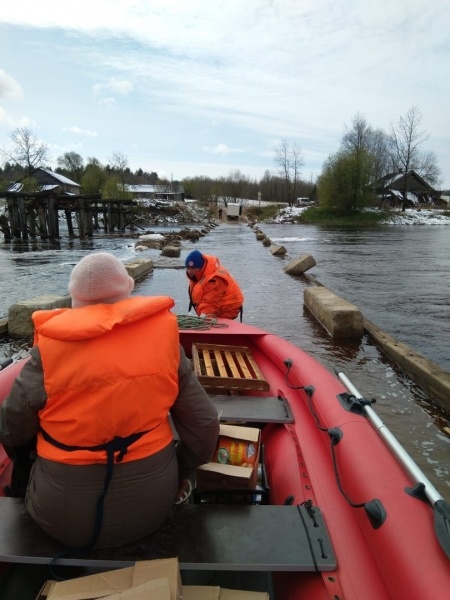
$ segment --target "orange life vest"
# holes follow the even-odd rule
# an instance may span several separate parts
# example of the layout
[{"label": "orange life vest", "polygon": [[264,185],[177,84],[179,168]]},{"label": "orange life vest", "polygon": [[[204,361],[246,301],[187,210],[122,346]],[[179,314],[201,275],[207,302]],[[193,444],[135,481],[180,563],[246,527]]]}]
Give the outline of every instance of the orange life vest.
[{"label": "orange life vest", "polygon": [[[236,318],[243,303],[244,297],[239,285],[226,268],[221,265],[219,259],[215,256],[203,254],[205,260],[205,264],[203,268],[199,273],[200,279],[196,281],[190,279],[189,286],[189,294],[192,305],[198,315],[211,312],[209,303],[214,304],[213,314],[217,317],[222,318],[228,318],[232,319]],[[224,295],[210,298],[209,302],[205,298],[205,287],[208,282],[216,278],[220,278],[226,282],[226,291]]]},{"label": "orange life vest", "polygon": [[108,443],[117,436],[124,437],[146,432],[129,446],[122,462],[137,460],[153,454],[168,445],[174,439],[167,415],[178,394],[179,341],[177,318],[169,311],[175,303],[170,297],[133,297],[114,304],[100,304],[74,309],[62,309],[34,312],[35,342],[39,347],[44,371],[44,383],[48,399],[46,405],[39,413],[41,427],[48,436],[68,446],[82,448],[69,452],[49,442],[42,433],[38,433],[37,450],[39,456],[57,462],[82,465],[107,462],[105,450],[90,451],[85,449]]}]

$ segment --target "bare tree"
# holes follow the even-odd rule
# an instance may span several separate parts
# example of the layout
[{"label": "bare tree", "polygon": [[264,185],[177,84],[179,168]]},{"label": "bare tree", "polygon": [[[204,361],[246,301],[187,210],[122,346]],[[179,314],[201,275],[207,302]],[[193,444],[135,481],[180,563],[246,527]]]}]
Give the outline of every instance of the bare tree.
[{"label": "bare tree", "polygon": [[300,178],[301,168],[303,164],[303,156],[300,148],[297,144],[289,145],[286,139],[283,139],[275,148],[274,162],[278,165],[280,177],[283,179],[285,187],[285,197],[289,206],[293,206],[296,195],[297,187]]},{"label": "bare tree", "polygon": [[84,169],[83,158],[78,153],[74,152],[65,152],[62,156],[58,157],[57,162],[58,166],[68,172],[69,175],[78,183],[80,184]]},{"label": "bare tree", "polygon": [[370,154],[373,159],[373,180],[376,180],[387,174],[392,165],[389,153],[389,138],[386,133],[379,129],[375,130],[368,124],[364,116],[359,113],[353,118],[352,128],[347,128],[342,140],[341,145],[342,150],[346,151],[355,152],[358,154]]},{"label": "bare tree", "polygon": [[408,111],[405,116],[400,118],[396,126],[391,125],[390,140],[390,154],[392,162],[396,170],[404,175],[402,211],[406,208],[407,193],[408,189],[408,171],[415,170],[419,175],[423,176],[428,172],[436,181],[439,175],[439,170],[433,153],[425,153],[421,152],[419,147],[427,140],[429,136],[427,132],[420,129],[422,118],[420,110],[416,106],[412,106]]},{"label": "bare tree", "polygon": [[238,169],[234,170],[231,170],[228,177],[222,179],[223,188],[227,197],[231,198],[235,201],[244,197],[246,188],[249,182],[248,178]]},{"label": "bare tree", "polygon": [[37,136],[32,130],[27,127],[20,127],[13,130],[10,134],[10,140],[13,146],[12,151],[1,150],[1,153],[10,160],[24,169],[28,177],[37,167],[44,167],[50,158],[49,150],[46,144],[38,140]]},{"label": "bare tree", "polygon": [[421,163],[419,169],[419,173],[426,181],[432,185],[439,185],[441,180],[441,171],[438,165],[438,161],[435,153],[430,151],[422,154],[421,159]]},{"label": "bare tree", "polygon": [[391,161],[389,153],[389,137],[382,129],[376,129],[372,133],[369,150],[373,157],[374,161],[374,181],[376,181],[388,173],[391,168]]},{"label": "bare tree", "polygon": [[126,190],[125,189],[125,172],[128,167],[128,157],[119,151],[115,151],[110,158],[108,158],[109,161],[113,170],[117,171],[119,175],[121,186],[122,184],[122,191]]},{"label": "bare tree", "polygon": [[347,150],[351,152],[358,152],[364,150],[369,151],[371,143],[372,129],[362,114],[357,113],[353,119],[352,126],[351,128],[346,128],[341,144],[343,150]]}]

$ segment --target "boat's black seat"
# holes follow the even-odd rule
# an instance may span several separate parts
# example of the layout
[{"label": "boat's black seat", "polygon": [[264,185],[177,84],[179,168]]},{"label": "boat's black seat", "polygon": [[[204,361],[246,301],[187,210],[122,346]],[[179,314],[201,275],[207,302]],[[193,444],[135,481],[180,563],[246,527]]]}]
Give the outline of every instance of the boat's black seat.
[{"label": "boat's black seat", "polygon": [[[177,506],[161,529],[154,534],[137,542],[113,549],[91,550],[83,556],[59,558],[56,564],[106,568],[119,568],[129,566],[137,561],[178,556],[181,569],[197,570],[250,571],[331,571],[337,566],[329,537],[319,509],[315,507],[297,506],[241,505],[192,505]],[[28,514],[21,499],[0,497],[0,562],[36,564],[49,564],[64,548],[45,534],[35,523]]]},{"label": "boat's black seat", "polygon": [[210,398],[217,410],[221,421],[226,422],[269,423],[293,423],[294,419],[287,399],[281,396],[276,397],[260,396],[246,396],[218,395],[210,394]]}]

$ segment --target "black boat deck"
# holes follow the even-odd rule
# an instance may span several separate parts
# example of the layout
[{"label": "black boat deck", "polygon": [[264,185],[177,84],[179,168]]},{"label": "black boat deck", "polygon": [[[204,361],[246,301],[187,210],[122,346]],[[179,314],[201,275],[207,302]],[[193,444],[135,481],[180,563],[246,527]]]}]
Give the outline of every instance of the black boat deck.
[{"label": "black boat deck", "polygon": [[[60,558],[54,564],[91,567],[119,568],[133,565],[137,561],[178,556],[180,569],[199,570],[266,571],[329,571],[335,569],[336,563],[329,536],[318,508],[308,509],[304,506],[238,505],[202,505],[189,504],[176,507],[162,528],[150,536],[139,541],[116,548],[92,550],[84,555]],[[42,531],[28,514],[21,499],[2,497],[0,501],[0,562],[35,564],[49,564],[64,548]]]}]

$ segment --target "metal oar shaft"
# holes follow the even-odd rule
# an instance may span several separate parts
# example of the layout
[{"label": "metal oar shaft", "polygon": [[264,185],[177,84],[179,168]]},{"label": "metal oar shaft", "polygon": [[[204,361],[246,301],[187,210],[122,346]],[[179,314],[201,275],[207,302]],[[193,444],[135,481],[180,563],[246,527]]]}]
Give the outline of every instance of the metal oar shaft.
[{"label": "metal oar shaft", "polygon": [[[424,492],[431,503],[434,507],[435,502],[443,499],[442,497],[423,472],[409,455],[406,451],[371,407],[367,405],[363,407],[366,415],[402,465],[416,483],[422,483],[425,487]],[[337,372],[337,375],[349,392],[359,399],[363,397],[345,375],[343,372]]]}]

